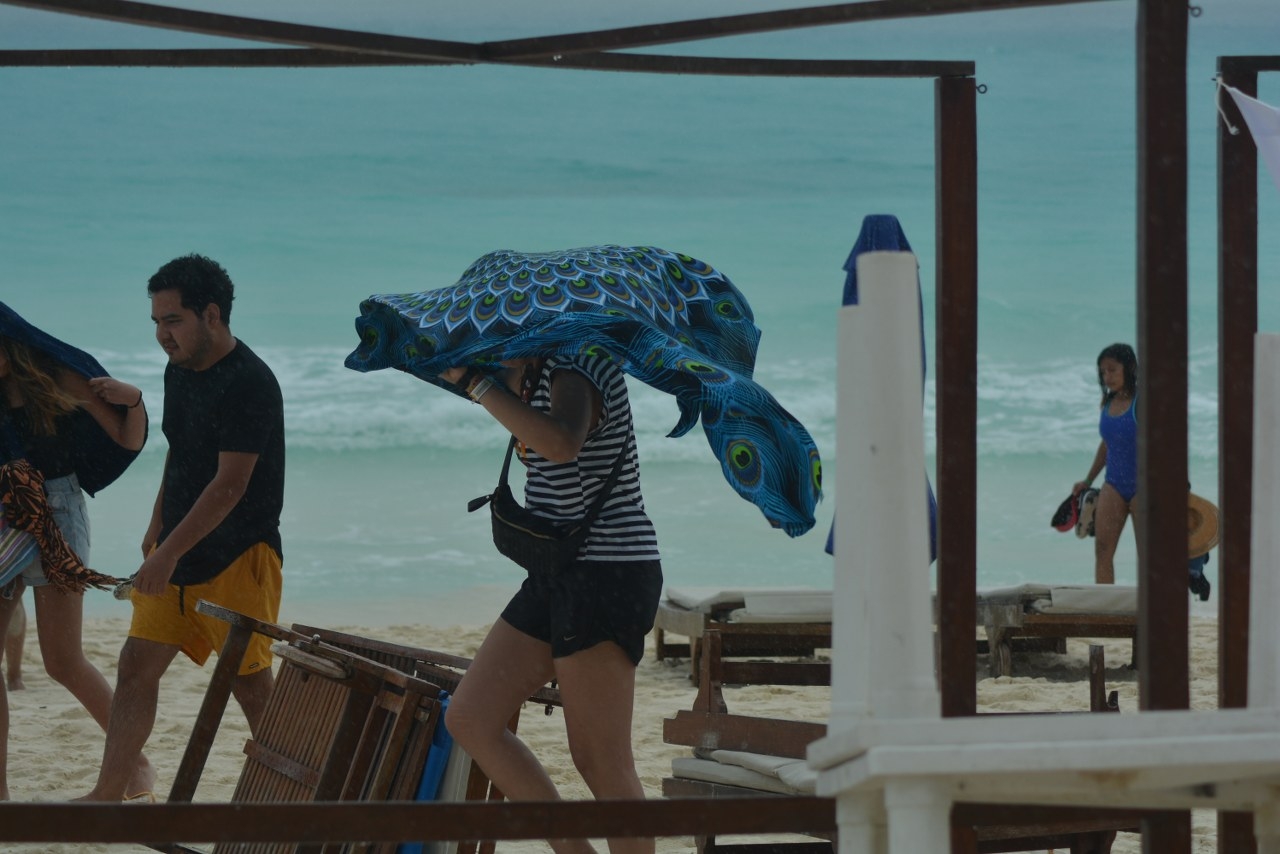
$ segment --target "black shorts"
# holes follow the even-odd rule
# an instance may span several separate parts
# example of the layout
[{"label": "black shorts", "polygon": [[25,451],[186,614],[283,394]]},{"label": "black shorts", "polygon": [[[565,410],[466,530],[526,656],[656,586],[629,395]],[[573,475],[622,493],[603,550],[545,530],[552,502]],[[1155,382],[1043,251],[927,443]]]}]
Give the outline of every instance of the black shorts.
[{"label": "black shorts", "polygon": [[550,644],[553,658],[564,657],[606,641],[614,641],[636,665],[643,658],[644,638],[652,628],[661,595],[663,580],[660,561],[628,562],[579,561],[555,573],[530,573],[502,613],[502,619],[523,633]]}]

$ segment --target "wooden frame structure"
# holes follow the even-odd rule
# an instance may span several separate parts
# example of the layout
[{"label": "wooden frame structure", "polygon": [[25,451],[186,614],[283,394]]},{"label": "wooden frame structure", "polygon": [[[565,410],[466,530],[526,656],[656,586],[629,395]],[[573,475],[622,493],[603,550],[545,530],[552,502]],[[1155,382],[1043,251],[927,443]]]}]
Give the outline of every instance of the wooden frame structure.
[{"label": "wooden frame structure", "polygon": [[[1254,338],[1258,330],[1258,202],[1257,191],[1258,163],[1256,143],[1248,133],[1231,134],[1224,121],[1219,121],[1217,139],[1218,163],[1218,276],[1219,496],[1222,524],[1219,572],[1219,706],[1225,709],[1247,707],[1250,617],[1249,613],[1253,482]],[[1218,69],[1222,83],[1256,98],[1259,72],[1280,72],[1280,56],[1219,56]],[[1252,837],[1249,814],[1223,813],[1219,820],[1220,850],[1239,851]],[[1231,98],[1220,99],[1224,115],[1238,128],[1244,123]]]},{"label": "wooden frame structure", "polygon": [[[943,715],[976,713],[976,679],[971,659],[976,628],[977,197],[975,88],[972,63],[717,58],[618,53],[622,49],[822,25],[1091,2],[1096,0],[874,0],[524,39],[470,44],[298,25],[119,0],[0,0],[11,5],[148,26],[287,45],[285,49],[183,50],[0,51],[0,66],[318,66],[493,63],[655,73],[810,76],[935,76],[937,319],[935,354],[939,528],[938,583]],[[1138,170],[1137,289],[1140,391],[1150,416],[1140,426],[1139,481],[1146,496],[1139,552],[1141,705],[1145,709],[1177,709],[1189,706],[1186,595],[1182,578],[1152,568],[1181,563],[1185,522],[1187,347],[1187,159],[1185,85],[1188,11],[1184,0],[1136,0]],[[434,838],[466,838],[450,817],[465,817],[501,829],[501,838],[541,838],[551,835],[647,835],[660,825],[666,833],[786,830],[785,812],[796,816],[819,806],[791,799],[778,814],[757,804],[687,803],[355,807],[327,810],[323,822],[308,808],[236,808],[239,831],[268,834],[258,839],[372,839],[392,820],[420,827],[414,817],[431,813]],[[0,803],[0,824],[27,841],[140,841],[177,833],[186,838],[226,839],[229,826],[217,805],[165,805],[149,811],[144,834],[134,807]],[[1147,823],[1150,851],[1189,852],[1189,823],[1184,812],[1172,821]],[[1224,556],[1234,524],[1249,524],[1239,513],[1239,494],[1224,489]],[[1232,563],[1233,582],[1223,584],[1223,609],[1241,609],[1240,563]]]},{"label": "wooden frame structure", "polygon": [[[723,659],[722,630],[710,625],[703,632],[704,655],[699,659],[698,692],[691,709],[683,709],[663,721],[663,741],[705,751],[721,749],[803,760],[808,745],[827,734],[827,724],[813,722],[730,713],[721,688],[740,679],[743,684],[790,684],[774,681],[778,670],[766,669],[744,673]],[[952,813],[953,850],[972,850],[977,854],[1059,847],[1072,852],[1108,852],[1117,830],[1135,829],[1150,810],[1106,810],[1018,805],[1014,811],[998,805],[957,803]],[[700,834],[695,840],[697,854],[832,854],[834,836],[820,833],[826,841],[720,845],[711,834]],[[674,775],[663,779],[663,794],[672,798],[792,797]],[[1090,645],[1088,687],[1091,712],[1120,712],[1115,691],[1108,698],[1105,687],[1105,654],[1102,645]]]}]

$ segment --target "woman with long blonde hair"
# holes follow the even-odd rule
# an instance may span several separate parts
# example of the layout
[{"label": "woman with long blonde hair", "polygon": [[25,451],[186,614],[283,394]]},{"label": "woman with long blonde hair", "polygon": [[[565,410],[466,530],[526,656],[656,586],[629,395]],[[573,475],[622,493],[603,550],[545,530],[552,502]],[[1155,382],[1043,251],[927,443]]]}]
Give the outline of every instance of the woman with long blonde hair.
[{"label": "woman with long blonde hair", "polygon": [[[88,563],[89,531],[84,492],[95,493],[116,478],[140,451],[147,436],[147,416],[140,388],[111,377],[90,355],[45,334],[0,302],[0,464],[23,458],[43,476],[45,497],[55,523],[73,551]],[[0,637],[4,637],[26,587],[33,587],[39,644],[46,673],[69,690],[104,730],[108,722],[113,692],[105,677],[88,661],[82,649],[83,593],[61,591],[50,585],[39,555],[27,562],[19,574],[0,589]],[[6,769],[9,713],[7,692],[0,681],[0,799],[9,800]],[[134,776],[132,793],[150,792],[155,774],[144,758]]]}]

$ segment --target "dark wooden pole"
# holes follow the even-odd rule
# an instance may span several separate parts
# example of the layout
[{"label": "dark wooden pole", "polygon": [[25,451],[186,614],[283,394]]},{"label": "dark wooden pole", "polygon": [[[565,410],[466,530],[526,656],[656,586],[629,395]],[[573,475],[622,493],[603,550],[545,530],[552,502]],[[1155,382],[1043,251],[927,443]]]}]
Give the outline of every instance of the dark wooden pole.
[{"label": "dark wooden pole", "polygon": [[1186,709],[1189,704],[1187,631],[1188,619],[1186,574],[1187,444],[1187,268],[1186,7],[1183,0],[1140,0],[1138,36],[1138,197],[1139,497],[1140,701],[1143,709]]},{"label": "dark wooden pole", "polygon": [[[1169,710],[1189,708],[1188,598],[1186,572],[1187,454],[1187,120],[1186,116],[1187,12],[1186,0],[1139,0],[1137,28],[1138,223],[1137,294],[1139,372],[1139,473],[1138,548],[1140,705],[1143,710]],[[1143,821],[1143,848],[1149,854],[1190,854],[1190,813],[1182,811]]]},{"label": "dark wooden pole", "polygon": [[[1221,546],[1218,553],[1220,641],[1219,656],[1219,702],[1222,707],[1240,708],[1247,705],[1247,686],[1251,522],[1254,337],[1257,331],[1257,159],[1255,146],[1229,94],[1223,93],[1220,102],[1228,120],[1241,132],[1232,136],[1223,120],[1218,123],[1219,210],[1218,300],[1220,432],[1219,436],[1220,516]],[[1256,97],[1257,72],[1221,61],[1222,81]]]},{"label": "dark wooden pole", "polygon": [[976,563],[977,398],[977,157],[976,88],[973,78],[940,78],[935,85],[936,122],[936,369],[938,516],[937,603],[942,714],[948,716],[976,715],[975,626],[977,570]]}]

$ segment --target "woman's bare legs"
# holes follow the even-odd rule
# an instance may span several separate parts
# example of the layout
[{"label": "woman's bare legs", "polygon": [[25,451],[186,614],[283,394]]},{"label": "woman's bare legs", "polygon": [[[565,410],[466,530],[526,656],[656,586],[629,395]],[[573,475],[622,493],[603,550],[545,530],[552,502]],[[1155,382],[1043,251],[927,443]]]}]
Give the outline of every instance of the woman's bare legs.
[{"label": "woman's bare legs", "polygon": [[[620,647],[611,642],[605,642],[555,661],[555,669],[563,703],[569,745],[575,766],[596,799],[644,799],[645,793],[636,771],[632,748],[632,722],[634,703],[635,668]],[[612,838],[607,841],[612,854],[652,854],[656,846],[652,838]]]},{"label": "woman's bare legs", "polygon": [[[71,692],[105,732],[110,718],[113,691],[107,680],[88,660],[83,651],[82,642],[83,615],[82,610],[83,593],[60,593],[49,585],[33,589],[37,619],[38,638],[46,672]],[[155,771],[143,755],[126,789],[127,796],[151,790],[154,785]]]},{"label": "woman's bare legs", "polygon": [[[564,658],[552,660],[549,645],[527,636],[499,619],[483,643],[452,701],[447,716],[450,733],[504,793],[513,800],[557,800],[560,796],[546,771],[527,746],[506,728],[508,720],[524,700],[554,674],[560,687],[570,751],[576,767],[596,799],[643,799],[644,792],[635,769],[631,745],[631,729],[634,694],[634,667],[617,645],[606,642]],[[653,852],[652,839],[610,839],[609,846],[614,854]],[[557,853],[594,851],[587,840],[548,840]]]},{"label": "woman's bare legs", "polygon": [[[553,667],[549,645],[526,635],[499,618],[478,651],[451,701],[447,714],[448,729],[453,738],[480,766],[497,787],[511,800],[559,800],[559,794],[546,771],[525,743],[507,729],[507,722],[528,696],[552,677]],[[586,840],[547,840],[558,854],[594,851]]]},{"label": "woman's bare legs", "polygon": [[1095,534],[1095,582],[1099,584],[1113,584],[1115,580],[1114,559],[1119,540],[1131,511],[1131,503],[1126,503],[1119,493],[1112,485],[1104,483],[1100,490],[1094,516]]},{"label": "woman's bare legs", "polygon": [[[7,781],[7,750],[9,730],[9,710],[7,692],[2,682],[0,684],[0,801],[8,801],[10,797]],[[0,598],[0,636],[7,632],[10,620],[19,601],[16,595],[11,599]]]},{"label": "woman's bare legs", "polygon": [[22,676],[22,660],[24,652],[27,623],[25,610],[21,600],[21,591],[14,594],[12,614],[7,630],[0,637],[4,637],[5,682],[9,691],[23,690],[25,686]]}]

